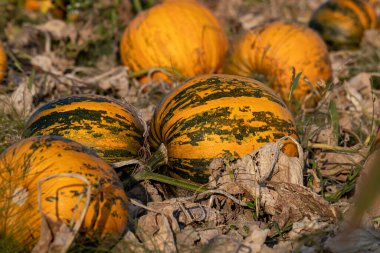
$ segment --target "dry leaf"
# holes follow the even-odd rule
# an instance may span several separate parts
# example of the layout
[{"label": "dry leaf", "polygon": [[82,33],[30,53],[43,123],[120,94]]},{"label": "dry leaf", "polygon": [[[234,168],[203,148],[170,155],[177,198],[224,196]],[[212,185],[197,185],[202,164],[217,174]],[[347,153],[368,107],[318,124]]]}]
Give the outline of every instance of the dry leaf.
[{"label": "dry leaf", "polygon": [[232,194],[242,193],[246,193],[246,197],[255,200],[260,199],[260,205],[263,209],[265,213],[272,215],[273,220],[279,223],[280,227],[299,221],[306,217],[319,216],[321,220],[332,222],[336,219],[336,211],[324,199],[307,188],[303,186],[303,152],[298,143],[300,158],[286,156],[281,150],[281,140],[276,143],[269,143],[253,153],[242,158],[228,165],[230,169],[223,165],[223,161],[215,159],[210,166],[211,174],[211,178],[210,182],[213,182],[213,186]]},{"label": "dry leaf", "polygon": [[131,231],[127,231],[125,235],[122,240],[121,240],[112,248],[111,252],[114,253],[128,253],[132,252],[137,253],[145,253],[148,251],[147,250],[142,243],[140,243],[136,237]]},{"label": "dry leaf", "polygon": [[287,235],[288,238],[292,240],[296,240],[306,235],[314,233],[317,231],[327,230],[327,228],[331,228],[332,227],[331,223],[323,221],[320,220],[318,216],[309,216],[311,217],[306,217],[303,219],[297,222],[293,223],[292,228],[292,229]]},{"label": "dry leaf", "polygon": [[34,253],[63,253],[67,251],[71,244],[75,236],[75,235],[71,230],[64,222],[60,221],[55,221],[51,220],[48,216],[42,214],[41,219],[41,227],[40,238],[38,242],[34,247],[32,251]]},{"label": "dry leaf", "polygon": [[56,19],[51,19],[45,23],[40,25],[35,26],[36,29],[42,32],[51,34],[55,40],[61,40],[65,38],[69,37],[70,34],[75,33],[76,33],[76,29],[72,23],[67,23],[62,20]]},{"label": "dry leaf", "polygon": [[143,241],[145,246],[149,249],[153,251],[158,249],[162,252],[169,252],[167,253],[177,252],[176,244],[175,241],[172,229],[168,220],[165,216],[160,214],[148,213],[148,214],[140,218],[138,222],[138,229],[137,233],[139,237]]},{"label": "dry leaf", "polygon": [[[378,157],[380,157],[380,149],[375,149],[372,154],[368,157],[360,173],[360,175],[356,183],[357,192],[355,193],[356,200],[358,196],[363,196],[365,195],[360,193],[367,190],[368,182],[368,177],[371,173],[371,169],[376,168],[375,164],[377,161]],[[378,193],[375,198],[375,199],[372,200],[372,204],[366,210],[366,215],[369,217],[375,217],[380,216],[380,196]]]},{"label": "dry leaf", "polygon": [[368,44],[380,50],[380,31],[377,29],[373,29],[369,30],[366,30],[364,34],[363,41],[362,39],[362,44],[366,45],[367,44]]},{"label": "dry leaf", "polygon": [[[372,117],[374,112],[376,116],[380,114],[380,104],[379,100],[373,101],[373,96],[372,91],[371,80],[372,74],[368,73],[362,72],[352,78],[347,82],[345,82],[344,86],[347,93],[347,99],[355,106],[356,110],[361,111],[367,116]],[[375,112],[372,110],[375,109]]]},{"label": "dry leaf", "polygon": [[268,182],[266,187],[261,188],[261,204],[263,207],[265,212],[273,216],[272,219],[278,223],[281,227],[300,221],[306,217],[315,219],[316,216],[321,221],[329,222],[331,223],[335,222],[339,215],[336,209],[332,206],[319,195],[316,194],[304,186],[286,183]]},{"label": "dry leaf", "polygon": [[252,13],[247,13],[249,14],[244,15],[239,18],[239,21],[242,26],[243,29],[246,30],[250,30],[250,29],[263,23],[266,19],[267,18],[263,15],[256,15]]},{"label": "dry leaf", "polygon": [[325,248],[330,252],[335,253],[363,253],[367,252],[376,253],[380,253],[380,231],[368,228],[358,228],[348,233],[346,228],[343,225],[336,237],[328,238],[325,244]]},{"label": "dry leaf", "polygon": [[33,97],[36,91],[33,84],[30,88],[26,77],[19,85],[16,89],[10,96],[8,95],[0,96],[0,113],[11,115],[15,113],[22,118],[28,116],[33,109]]}]

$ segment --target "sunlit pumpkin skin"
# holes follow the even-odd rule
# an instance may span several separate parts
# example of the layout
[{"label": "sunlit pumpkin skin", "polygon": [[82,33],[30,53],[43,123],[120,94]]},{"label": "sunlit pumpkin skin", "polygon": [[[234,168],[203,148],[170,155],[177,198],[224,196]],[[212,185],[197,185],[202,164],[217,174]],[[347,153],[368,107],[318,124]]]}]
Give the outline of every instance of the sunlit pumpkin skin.
[{"label": "sunlit pumpkin skin", "polygon": [[[40,180],[49,176],[62,173],[78,174],[85,177],[91,185],[92,197],[81,230],[85,235],[92,237],[102,237],[108,234],[119,236],[126,230],[127,216],[127,197],[115,171],[93,151],[78,143],[58,136],[35,136],[23,140],[7,149],[0,157],[0,186],[1,190],[0,199],[0,227],[6,235],[12,237],[28,248],[33,247],[39,238],[40,232],[41,216],[38,210],[38,194],[37,185]],[[86,184],[80,179],[64,177],[59,177],[43,183],[41,189],[42,210],[51,220],[60,220],[69,225],[73,216],[78,219],[86,199],[85,195],[80,199]],[[80,207],[75,212],[75,204]]]},{"label": "sunlit pumpkin skin", "polygon": [[[238,76],[216,74],[212,75],[202,75],[189,80],[169,93],[157,107],[151,122],[149,140],[152,147],[156,148],[163,142],[168,150],[169,164],[172,168],[171,173],[175,176],[191,180],[195,182],[204,183],[208,181],[209,171],[208,166],[213,158],[227,156],[240,157],[248,154],[269,142],[273,142],[284,136],[292,136],[297,139],[295,125],[292,115],[280,97],[273,92],[269,87],[253,79]],[[283,150],[290,155],[297,155],[297,150],[294,143],[287,142]]]},{"label": "sunlit pumpkin skin", "polygon": [[359,46],[365,30],[368,29],[376,28],[377,24],[377,18],[375,10],[371,6],[370,4],[362,0],[332,0],[321,5],[313,14],[309,24],[312,28],[319,32],[328,45],[333,49],[352,48]]},{"label": "sunlit pumpkin skin", "polygon": [[211,73],[215,73],[219,71],[223,64],[224,57],[228,47],[227,37],[218,21],[208,9],[194,0],[167,0],[141,13],[129,24],[124,33],[121,41],[120,48],[121,57],[123,64],[127,66],[133,71],[138,71],[151,68],[167,68],[169,72],[176,72],[175,74],[186,77],[190,77],[201,74]]},{"label": "sunlit pumpkin skin", "polygon": [[111,163],[123,161],[137,158],[138,152],[142,146],[144,129],[137,113],[132,106],[117,101],[117,100],[101,96],[81,95],[75,95],[56,100],[48,103],[37,109],[29,118],[26,124],[26,128],[24,132],[24,136],[49,135],[57,135],[74,140],[91,148],[99,154],[102,158]]},{"label": "sunlit pumpkin skin", "polygon": [[5,75],[6,71],[7,60],[5,51],[2,43],[0,41],[0,81],[2,81]]},{"label": "sunlit pumpkin skin", "polygon": [[264,75],[267,81],[272,83],[273,89],[279,93],[285,101],[288,101],[293,74],[293,67],[296,75],[301,72],[303,73],[293,94],[296,99],[302,100],[311,89],[310,85],[304,80],[305,76],[314,85],[320,80],[328,80],[331,76],[332,71],[327,48],[324,42],[312,29],[294,23],[274,22],[257,27],[245,33],[235,42],[230,60],[226,68],[226,73],[244,76],[251,76],[255,73]]}]

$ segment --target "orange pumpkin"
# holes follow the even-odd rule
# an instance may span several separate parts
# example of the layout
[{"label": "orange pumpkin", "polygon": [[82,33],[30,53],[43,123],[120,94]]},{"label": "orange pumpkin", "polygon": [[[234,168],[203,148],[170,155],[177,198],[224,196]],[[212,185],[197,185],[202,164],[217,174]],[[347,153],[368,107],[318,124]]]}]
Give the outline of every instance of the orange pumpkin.
[{"label": "orange pumpkin", "polygon": [[[66,173],[77,174],[86,178],[91,186],[91,200],[84,219],[81,229],[84,234],[91,237],[96,236],[102,237],[107,234],[122,235],[126,228],[127,218],[127,198],[122,185],[113,169],[92,151],[84,146],[71,140],[56,136],[38,136],[25,139],[7,149],[0,157],[0,188],[1,192],[0,199],[0,227],[10,237],[29,248],[33,247],[40,235],[41,216],[38,209],[38,190],[37,186],[41,179],[57,174]],[[77,178],[59,177],[42,183],[41,190],[42,212],[53,220],[61,220],[68,225],[74,216],[76,221],[84,207],[86,195],[82,194],[87,187],[85,182]]]},{"label": "orange pumpkin", "polygon": [[63,18],[65,14],[65,7],[63,3],[63,1],[41,0],[25,0],[24,4],[24,8],[30,11],[39,11],[43,13],[48,13],[48,12],[52,13],[55,18]]},{"label": "orange pumpkin", "polygon": [[247,32],[235,42],[231,58],[226,68],[227,73],[245,76],[250,76],[254,73],[263,74],[267,80],[273,84],[273,87],[287,102],[290,91],[293,74],[293,68],[295,74],[302,72],[302,75],[296,88],[293,94],[298,100],[302,100],[311,88],[305,78],[309,80],[311,84],[315,84],[320,80],[327,81],[331,76],[332,71],[327,48],[325,44],[318,34],[311,29],[298,24],[281,22],[273,22],[255,28]]},{"label": "orange pumpkin", "polygon": [[376,28],[377,24],[377,18],[375,10],[367,1],[361,0],[331,0],[321,5],[314,13],[309,24],[312,28],[319,32],[328,45],[333,49],[352,48],[359,46],[365,30]]},{"label": "orange pumpkin", "polygon": [[[121,57],[123,64],[127,66],[133,71],[138,71],[151,68],[164,68],[173,73],[176,73],[184,77],[189,77],[205,73],[211,73],[218,72],[222,66],[224,57],[228,47],[228,43],[227,38],[221,26],[217,20],[207,8],[193,0],[167,0],[150,9],[141,13],[129,24],[124,33],[121,41],[120,48]],[[168,78],[158,74],[152,76],[168,80]]]},{"label": "orange pumpkin", "polygon": [[0,81],[3,80],[4,76],[5,76],[6,70],[7,60],[5,51],[3,46],[1,42],[0,43]]}]

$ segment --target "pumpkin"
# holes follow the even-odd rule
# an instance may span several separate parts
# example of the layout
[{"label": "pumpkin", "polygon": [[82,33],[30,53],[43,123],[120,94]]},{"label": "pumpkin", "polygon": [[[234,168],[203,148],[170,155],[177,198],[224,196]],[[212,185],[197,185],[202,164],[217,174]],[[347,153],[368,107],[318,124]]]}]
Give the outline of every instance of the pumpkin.
[{"label": "pumpkin", "polygon": [[[0,186],[1,190],[0,201],[0,225],[3,232],[28,248],[33,247],[40,235],[41,215],[38,208],[38,183],[46,177],[64,173],[77,174],[86,178],[91,186],[91,200],[81,227],[81,231],[85,236],[102,238],[107,235],[121,236],[126,229],[127,217],[127,197],[115,171],[103,160],[88,148],[76,142],[57,136],[35,136],[23,140],[9,147],[0,157]],[[61,176],[47,181],[41,185],[41,203],[43,213],[53,221],[62,221],[68,225],[73,217],[77,220],[83,210],[86,196],[83,192],[87,187],[85,182],[77,178],[65,177]]]},{"label": "pumpkin", "polygon": [[[121,40],[120,47],[121,58],[124,65],[128,66],[134,72],[152,68],[162,68],[178,76],[189,77],[201,74],[218,72],[221,69],[228,46],[227,38],[220,24],[210,11],[204,6],[193,0],[167,0],[162,3],[155,6],[141,13],[133,19],[126,29]],[[158,71],[153,75],[153,79],[161,79],[170,82],[167,74]]]},{"label": "pumpkin", "polygon": [[102,158],[111,163],[133,159],[137,157],[139,151],[143,144],[143,138],[144,128],[139,118],[138,114],[132,106],[107,97],[90,95],[73,95],[50,102],[37,109],[27,120],[24,135],[26,137],[38,135],[56,135],[71,139],[76,141],[91,148],[99,154]]},{"label": "pumpkin", "polygon": [[350,48],[354,48],[360,45],[361,40],[366,29],[376,28],[377,22],[376,12],[371,6],[370,4],[363,0],[331,0],[321,5],[313,14],[309,23],[310,27],[318,31],[329,46],[333,49]]},{"label": "pumpkin", "polygon": [[[213,158],[226,156],[237,158],[248,154],[269,142],[273,142],[284,136],[291,136],[297,138],[295,125],[292,115],[282,100],[268,87],[256,80],[239,76],[216,74],[196,76],[170,92],[157,107],[151,120],[149,140],[152,147],[156,148],[162,143],[166,146],[168,154],[168,163],[173,168],[169,171],[173,176],[191,180],[200,183],[206,183],[209,175],[208,166]],[[290,141],[285,143],[284,152],[290,155],[297,155],[296,145]]]},{"label": "pumpkin", "polygon": [[6,72],[6,68],[7,60],[5,51],[3,46],[1,42],[0,43],[0,81],[3,80],[4,77]]},{"label": "pumpkin", "polygon": [[332,70],[327,48],[322,39],[311,29],[294,23],[276,22],[272,22],[255,28],[245,33],[235,42],[230,60],[226,68],[226,73],[244,76],[250,76],[254,74],[263,74],[266,80],[272,82],[273,89],[279,93],[285,101],[288,101],[292,80],[295,75],[302,71],[302,75],[293,93],[294,97],[299,100],[303,100],[311,89],[310,84],[304,79],[306,78],[313,84],[320,80],[328,80],[331,76]]},{"label": "pumpkin", "polygon": [[24,8],[30,11],[38,11],[42,13],[46,13],[50,12],[55,18],[63,19],[65,15],[66,8],[64,2],[66,1],[62,1],[42,0],[25,0],[24,4]]}]

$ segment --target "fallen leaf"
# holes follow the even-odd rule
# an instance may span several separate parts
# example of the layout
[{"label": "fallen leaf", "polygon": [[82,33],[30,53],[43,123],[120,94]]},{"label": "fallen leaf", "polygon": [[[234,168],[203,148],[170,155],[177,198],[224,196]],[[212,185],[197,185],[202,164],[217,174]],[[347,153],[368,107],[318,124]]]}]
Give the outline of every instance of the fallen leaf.
[{"label": "fallen leaf", "polygon": [[34,247],[32,251],[34,253],[63,253],[67,251],[71,245],[74,239],[75,235],[71,229],[62,221],[53,221],[47,216],[43,214],[41,217],[41,227],[40,238],[38,242]]},{"label": "fallen leaf", "polygon": [[358,228],[348,233],[344,225],[339,230],[338,234],[334,237],[329,237],[325,243],[325,247],[329,252],[336,253],[362,253],[367,252],[380,253],[380,231],[368,228]]}]

